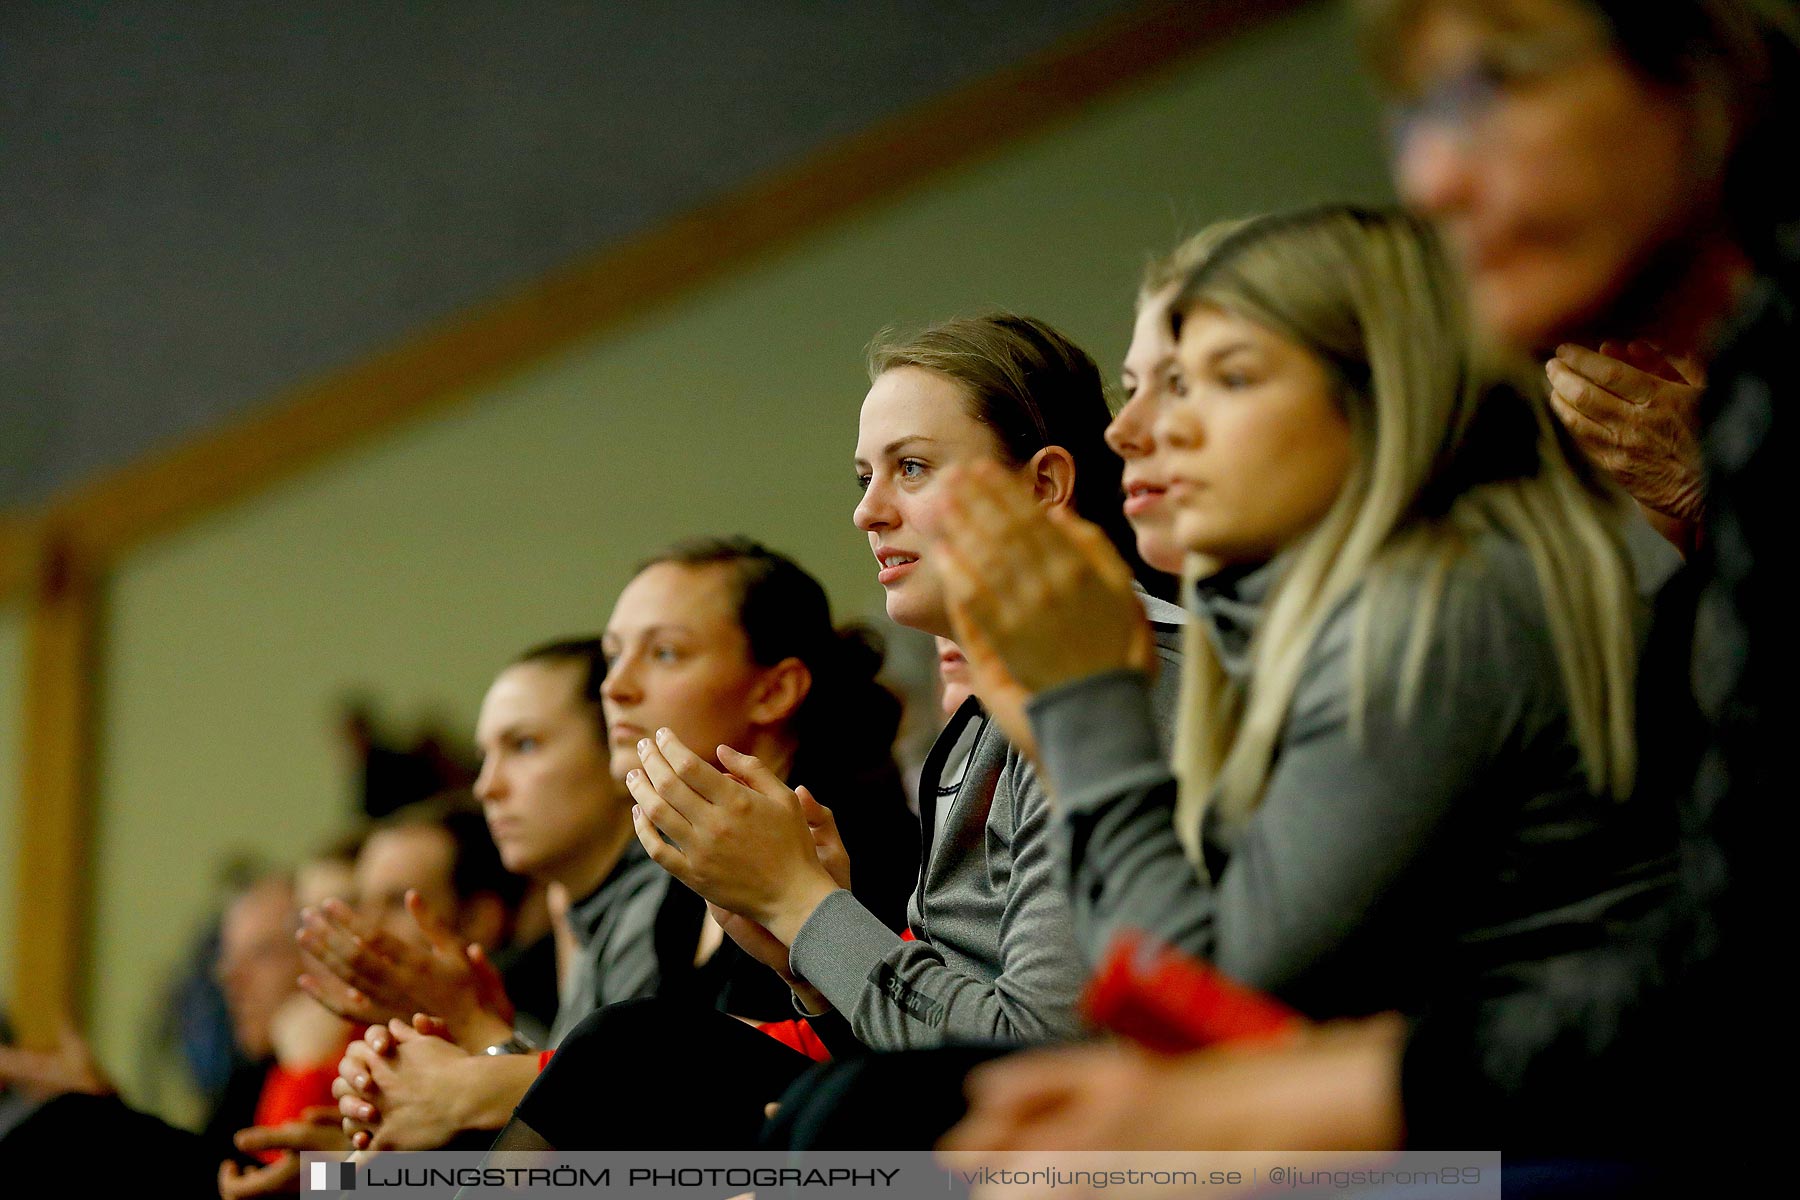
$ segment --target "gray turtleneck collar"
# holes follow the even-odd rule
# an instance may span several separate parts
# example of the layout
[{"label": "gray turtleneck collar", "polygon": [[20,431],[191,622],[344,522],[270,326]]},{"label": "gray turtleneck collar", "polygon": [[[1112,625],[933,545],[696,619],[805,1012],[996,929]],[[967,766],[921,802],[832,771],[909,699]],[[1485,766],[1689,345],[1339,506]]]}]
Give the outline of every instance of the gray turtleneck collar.
[{"label": "gray turtleneck collar", "polygon": [[1189,609],[1200,619],[1227,676],[1240,687],[1247,684],[1251,670],[1250,646],[1264,606],[1282,571],[1282,560],[1278,558],[1264,563],[1230,567],[1195,582],[1187,598]]}]

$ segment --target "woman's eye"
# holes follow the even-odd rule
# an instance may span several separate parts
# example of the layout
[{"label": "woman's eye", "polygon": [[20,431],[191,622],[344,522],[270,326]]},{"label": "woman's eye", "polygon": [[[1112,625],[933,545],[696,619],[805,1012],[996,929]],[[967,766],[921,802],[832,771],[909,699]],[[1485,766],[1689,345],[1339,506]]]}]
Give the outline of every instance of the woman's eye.
[{"label": "woman's eye", "polygon": [[1257,373],[1247,365],[1230,364],[1214,367],[1213,378],[1217,385],[1228,390],[1240,390],[1254,386],[1259,380]]},{"label": "woman's eye", "polygon": [[651,655],[652,659],[657,662],[664,663],[672,663],[678,661],[680,654],[678,648],[667,646],[653,648]]},{"label": "woman's eye", "polygon": [[871,475],[864,473],[858,473],[855,477],[857,490],[860,492],[866,492],[870,486],[871,480]]},{"label": "woman's eye", "polygon": [[918,478],[927,467],[922,461],[914,459],[904,459],[899,462],[900,473],[907,478]]},{"label": "woman's eye", "polygon": [[516,751],[529,753],[538,747],[539,742],[536,737],[528,735],[522,735],[514,739],[513,747]]}]

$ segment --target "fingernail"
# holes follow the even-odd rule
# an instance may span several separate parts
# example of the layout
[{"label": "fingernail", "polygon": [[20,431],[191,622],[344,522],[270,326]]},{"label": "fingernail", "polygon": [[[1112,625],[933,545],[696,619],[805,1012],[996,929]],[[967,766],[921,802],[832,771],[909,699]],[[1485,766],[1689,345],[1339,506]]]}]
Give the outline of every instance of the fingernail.
[{"label": "fingernail", "polygon": [[671,736],[670,730],[665,727],[657,730],[655,734],[656,739],[659,744],[666,742]]},{"label": "fingernail", "polygon": [[627,783],[636,783],[642,774],[639,769],[633,769],[628,772]]},{"label": "fingernail", "polygon": [[637,750],[641,757],[649,751],[651,744],[650,739],[644,738],[637,743]]},{"label": "fingernail", "polygon": [[358,1074],[353,1081],[358,1090],[366,1090],[370,1081],[366,1075]]}]

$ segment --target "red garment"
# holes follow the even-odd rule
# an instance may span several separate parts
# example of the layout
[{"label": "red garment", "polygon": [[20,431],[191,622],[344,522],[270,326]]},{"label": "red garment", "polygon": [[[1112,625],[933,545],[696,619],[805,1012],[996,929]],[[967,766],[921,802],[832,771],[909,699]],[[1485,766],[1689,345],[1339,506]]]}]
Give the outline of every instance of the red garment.
[{"label": "red garment", "polygon": [[[336,1106],[336,1101],[332,1095],[332,1085],[338,1075],[338,1057],[328,1062],[297,1069],[275,1064],[268,1070],[255,1110],[255,1125],[260,1126],[277,1125],[299,1120],[307,1108],[318,1106]],[[255,1157],[266,1164],[281,1158],[282,1151],[255,1151]]]},{"label": "red garment", "polygon": [[[779,1022],[767,1022],[756,1025],[760,1031],[795,1050],[819,1062],[829,1061],[832,1057],[831,1052],[813,1030],[809,1022],[798,1019]],[[540,1051],[538,1069],[540,1073],[547,1067],[555,1050]],[[903,941],[917,940],[912,930],[907,927],[900,935]]]},{"label": "red garment", "polygon": [[757,1027],[760,1031],[795,1050],[819,1062],[829,1061],[833,1055],[805,1020],[795,1019],[786,1021],[761,1023]]},{"label": "red garment", "polygon": [[[806,1020],[797,1019],[788,1021],[760,1023],[756,1028],[793,1049],[819,1062],[829,1061],[832,1057],[831,1053]],[[909,927],[901,932],[902,940],[909,941],[917,940]]]}]

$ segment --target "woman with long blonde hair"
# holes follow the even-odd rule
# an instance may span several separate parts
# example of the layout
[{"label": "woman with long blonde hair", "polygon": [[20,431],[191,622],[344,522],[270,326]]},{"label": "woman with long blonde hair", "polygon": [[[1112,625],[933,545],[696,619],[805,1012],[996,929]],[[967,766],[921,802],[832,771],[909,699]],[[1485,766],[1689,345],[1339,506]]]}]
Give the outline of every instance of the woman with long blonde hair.
[{"label": "woman with long blonde hair", "polygon": [[1320,1018],[1419,1006],[1438,971],[1536,970],[1644,911],[1666,883],[1669,829],[1630,806],[1635,598],[1619,531],[1623,503],[1574,452],[1542,399],[1485,373],[1469,334],[1458,286],[1431,231],[1401,212],[1332,206],[1253,220],[1225,239],[1184,283],[1171,304],[1179,378],[1156,423],[1176,536],[1189,552],[1192,609],[1174,773],[1146,735],[1145,640],[1122,572],[1087,529],[1026,511],[972,474],[953,501],[946,545],[959,641],[989,646],[1032,697],[1028,710],[1065,827],[1077,931],[1092,954],[1123,926],[1147,931]]}]

